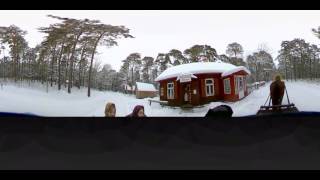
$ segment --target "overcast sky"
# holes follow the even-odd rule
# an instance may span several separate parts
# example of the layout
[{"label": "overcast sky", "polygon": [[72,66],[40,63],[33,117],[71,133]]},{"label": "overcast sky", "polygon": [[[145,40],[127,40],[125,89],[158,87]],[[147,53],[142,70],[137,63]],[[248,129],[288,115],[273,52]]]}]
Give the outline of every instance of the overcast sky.
[{"label": "overcast sky", "polygon": [[75,10],[67,11],[65,10],[53,11],[42,10],[34,11],[27,10],[23,11],[10,11],[0,10],[0,26],[7,26],[14,24],[29,33],[25,36],[30,46],[33,47],[42,41],[43,34],[37,31],[37,27],[47,26],[58,21],[45,16],[49,14],[66,17],[96,19],[108,24],[115,25],[123,25],[131,29],[131,34],[136,38],[119,40],[119,46],[109,48],[101,47],[98,49],[100,54],[96,57],[103,63],[110,63],[114,69],[119,70],[121,64],[121,60],[125,59],[130,53],[137,52],[144,56],[149,56],[156,57],[159,52],[165,53],[174,48],[182,51],[196,44],[206,44],[211,46],[217,50],[218,54],[224,54],[229,43],[236,42],[240,43],[243,47],[246,55],[255,51],[261,43],[265,43],[272,51],[274,59],[280,47],[281,40],[291,40],[295,38],[302,38],[311,43],[318,45],[320,44],[320,40],[315,37],[310,29],[320,27],[320,11],[244,11],[240,10],[236,11],[187,11],[183,10],[173,11],[169,10],[163,11],[134,10],[124,11],[114,10],[94,11],[90,10],[80,11]]}]

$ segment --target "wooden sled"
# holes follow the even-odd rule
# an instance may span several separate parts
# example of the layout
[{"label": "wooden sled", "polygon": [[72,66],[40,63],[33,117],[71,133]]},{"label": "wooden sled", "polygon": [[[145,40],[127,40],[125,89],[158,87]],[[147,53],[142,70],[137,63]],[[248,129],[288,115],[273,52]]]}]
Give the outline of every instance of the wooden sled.
[{"label": "wooden sled", "polygon": [[181,105],[181,109],[191,109],[195,107],[190,104],[183,104],[185,105]]},{"label": "wooden sled", "polygon": [[[287,97],[288,103],[289,104],[283,105],[277,105],[271,106],[271,99],[270,94],[267,99],[267,100],[263,106],[261,106],[257,113],[257,115],[270,115],[274,114],[289,113],[293,113],[298,112],[300,111],[296,108],[295,104],[291,103],[290,102],[288,94],[286,89],[285,89]],[[267,107],[266,104],[268,102],[269,99],[269,104]]]}]

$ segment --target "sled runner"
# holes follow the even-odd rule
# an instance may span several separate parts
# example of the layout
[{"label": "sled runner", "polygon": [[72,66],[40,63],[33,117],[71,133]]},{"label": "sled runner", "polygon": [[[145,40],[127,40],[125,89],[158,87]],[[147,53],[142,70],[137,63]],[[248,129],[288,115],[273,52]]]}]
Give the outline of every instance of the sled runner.
[{"label": "sled runner", "polygon": [[[276,105],[272,106],[271,104],[271,100],[270,93],[264,105],[260,107],[259,112],[258,110],[257,115],[268,115],[280,113],[287,113],[298,112],[300,111],[296,108],[295,104],[291,103],[290,102],[288,94],[287,89],[285,89],[286,97],[287,95],[288,104],[284,105]],[[269,104],[267,107],[266,104],[269,100]]]},{"label": "sled runner", "polygon": [[152,102],[157,103],[158,103],[162,106],[164,106],[168,105],[168,101],[163,101],[151,99],[148,99],[150,107]]}]

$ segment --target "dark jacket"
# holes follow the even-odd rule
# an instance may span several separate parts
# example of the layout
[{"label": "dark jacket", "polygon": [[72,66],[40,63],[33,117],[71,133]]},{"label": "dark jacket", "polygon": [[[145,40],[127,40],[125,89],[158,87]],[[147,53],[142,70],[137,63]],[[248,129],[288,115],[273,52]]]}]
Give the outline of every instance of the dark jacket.
[{"label": "dark jacket", "polygon": [[[138,113],[142,108],[144,111],[144,107],[140,105],[139,105],[135,106],[135,107],[132,113],[126,116],[127,117],[138,117]],[[145,116],[146,118],[146,115]]]},{"label": "dark jacket", "polygon": [[228,118],[232,117],[233,111],[231,107],[226,105],[222,105],[218,106],[212,109],[209,109],[209,110],[205,116],[206,117],[214,117],[221,118],[219,117]]}]

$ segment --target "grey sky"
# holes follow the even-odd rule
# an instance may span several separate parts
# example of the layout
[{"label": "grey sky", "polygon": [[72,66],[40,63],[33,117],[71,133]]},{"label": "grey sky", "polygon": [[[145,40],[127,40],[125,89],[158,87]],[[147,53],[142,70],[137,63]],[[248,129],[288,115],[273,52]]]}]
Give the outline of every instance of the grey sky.
[{"label": "grey sky", "polygon": [[138,52],[145,56],[150,56],[154,57],[161,52],[165,53],[174,48],[182,51],[196,44],[205,44],[210,45],[216,49],[219,55],[225,53],[226,47],[229,43],[236,42],[240,43],[243,47],[246,55],[255,51],[260,43],[265,43],[271,48],[273,57],[277,55],[282,40],[291,40],[295,38],[302,38],[311,43],[318,45],[320,44],[320,40],[315,37],[310,29],[320,26],[320,11],[216,11],[187,11],[183,10],[175,11],[155,11],[143,10],[135,11],[131,10],[127,11],[110,10],[100,11],[94,11],[90,10],[80,11],[73,10],[69,11],[49,11],[45,10],[37,11],[8,11],[0,10],[0,26],[7,26],[14,24],[27,31],[26,39],[32,47],[41,42],[43,35],[37,31],[37,27],[46,26],[57,21],[45,16],[51,14],[65,17],[97,19],[107,24],[118,25],[124,25],[131,29],[131,34],[136,38],[119,40],[119,46],[108,49],[102,46],[98,49],[100,54],[96,57],[103,63],[110,63],[114,69],[119,70],[121,64],[121,60],[125,59],[130,53]]}]

